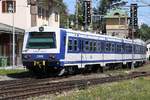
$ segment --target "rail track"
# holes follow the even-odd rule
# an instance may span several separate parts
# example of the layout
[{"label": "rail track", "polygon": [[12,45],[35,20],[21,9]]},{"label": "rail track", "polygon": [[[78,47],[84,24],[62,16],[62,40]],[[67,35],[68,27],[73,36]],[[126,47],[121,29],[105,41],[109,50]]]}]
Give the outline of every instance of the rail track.
[{"label": "rail track", "polygon": [[24,82],[20,82],[20,80],[15,86],[15,82],[13,85],[9,83],[9,84],[4,85],[2,86],[4,87],[0,86],[0,100],[9,100],[24,99],[36,96],[48,94],[52,94],[58,92],[67,91],[76,88],[83,89],[89,86],[94,85],[105,83],[120,81],[130,79],[136,78],[137,77],[150,76],[150,72],[133,72],[127,75],[109,76],[111,77],[96,78],[80,80],[81,79],[76,80],[60,81],[61,82],[57,81],[51,82],[52,78],[43,79],[35,80],[30,81],[30,80]]},{"label": "rail track", "polygon": [[[38,84],[40,84],[44,83],[48,81],[53,81],[67,78],[67,76],[62,76],[64,77],[59,77],[45,78],[41,79],[35,78],[27,78],[18,80],[14,80],[0,81],[0,90],[7,90],[9,89],[22,87],[31,86]],[[0,92],[1,94],[1,91]]]}]

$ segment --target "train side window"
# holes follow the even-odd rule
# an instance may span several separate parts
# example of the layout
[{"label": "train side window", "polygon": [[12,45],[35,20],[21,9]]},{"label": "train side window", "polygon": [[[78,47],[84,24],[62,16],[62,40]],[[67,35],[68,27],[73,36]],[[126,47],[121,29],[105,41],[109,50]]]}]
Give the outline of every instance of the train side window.
[{"label": "train side window", "polygon": [[135,53],[140,53],[140,47],[137,45],[135,45]]},{"label": "train side window", "polygon": [[107,42],[106,43],[106,52],[110,52],[111,50],[111,43]]},{"label": "train side window", "polygon": [[124,51],[124,46],[125,45],[121,44],[121,53],[125,52]]},{"label": "train side window", "polygon": [[78,40],[76,38],[74,41],[74,51],[78,51]]},{"label": "train side window", "polygon": [[139,46],[137,45],[134,46],[134,51],[135,53],[139,53]]},{"label": "train side window", "polygon": [[73,49],[73,40],[71,39],[69,39],[68,44],[68,51],[72,51]]},{"label": "train side window", "polygon": [[139,53],[141,53],[141,46],[139,46]]},{"label": "train side window", "polygon": [[112,43],[109,43],[109,52],[112,52]]},{"label": "train side window", "polygon": [[89,51],[89,41],[87,39],[85,42],[85,49],[84,47],[85,51]]},{"label": "train side window", "polygon": [[141,50],[141,46],[138,46],[138,53],[142,53],[139,51]]},{"label": "train side window", "polygon": [[143,45],[143,55],[146,51],[146,49]]},{"label": "train side window", "polygon": [[138,46],[136,45],[134,45],[134,53],[138,53]]},{"label": "train side window", "polygon": [[129,53],[132,53],[132,45],[129,45]]},{"label": "train side window", "polygon": [[93,49],[93,45],[91,40],[90,42],[90,49],[91,53]]},{"label": "train side window", "polygon": [[142,45],[141,48],[141,54],[144,53],[144,49]]},{"label": "train side window", "polygon": [[101,44],[100,40],[97,44],[97,48],[98,46],[97,51],[101,52]]},{"label": "train side window", "polygon": [[142,46],[140,46],[140,53],[142,53]]},{"label": "train side window", "polygon": [[114,43],[110,44],[112,45],[112,52],[115,52],[115,44]]},{"label": "train side window", "polygon": [[121,53],[122,45],[118,44],[115,46],[117,46],[116,49],[117,49],[117,53]]},{"label": "train side window", "polygon": [[95,53],[96,49],[96,41],[93,42],[93,48],[94,46],[93,50]]},{"label": "train side window", "polygon": [[141,47],[141,55],[143,52],[143,47]]},{"label": "train side window", "polygon": [[140,53],[140,46],[138,46],[138,53]]},{"label": "train side window", "polygon": [[143,52],[143,46],[141,46],[141,55]]},{"label": "train side window", "polygon": [[79,45],[80,43],[80,47],[81,51],[84,51],[84,41],[82,40],[81,39]]},{"label": "train side window", "polygon": [[124,53],[127,53],[127,50],[125,42],[124,45]]},{"label": "train side window", "polygon": [[[105,52],[106,44],[106,42],[105,41],[101,41],[101,52]],[[102,50],[102,48],[103,48],[103,49]]]},{"label": "train side window", "polygon": [[123,46],[123,53],[126,53],[126,48],[124,43]]},{"label": "train side window", "polygon": [[108,52],[108,43],[106,41],[105,48],[105,52]]},{"label": "train side window", "polygon": [[126,43],[124,46],[125,50],[124,51],[125,53],[129,53],[129,47]]},{"label": "train side window", "polygon": [[146,51],[146,49],[143,45],[143,55]]}]

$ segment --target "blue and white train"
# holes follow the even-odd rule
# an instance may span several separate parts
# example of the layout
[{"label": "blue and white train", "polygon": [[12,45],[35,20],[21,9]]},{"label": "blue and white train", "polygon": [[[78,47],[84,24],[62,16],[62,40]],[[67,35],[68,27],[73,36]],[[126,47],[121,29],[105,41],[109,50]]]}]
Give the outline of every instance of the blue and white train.
[{"label": "blue and white train", "polygon": [[88,32],[75,31],[70,29],[54,28],[46,26],[42,26],[44,27],[34,27],[29,30],[25,33],[23,47],[22,53],[22,57],[23,65],[28,69],[37,72],[43,71],[46,72],[54,72],[59,73],[59,75],[63,74],[65,72],[73,73],[77,71],[75,70],[82,69],[89,69],[96,70],[99,68],[103,68],[104,66],[120,64],[125,65],[131,65],[132,63],[135,65],[140,65],[144,63],[146,59],[146,45],[143,41],[138,39],[134,40],[133,41],[129,39],[119,38],[112,36],[101,35]]}]

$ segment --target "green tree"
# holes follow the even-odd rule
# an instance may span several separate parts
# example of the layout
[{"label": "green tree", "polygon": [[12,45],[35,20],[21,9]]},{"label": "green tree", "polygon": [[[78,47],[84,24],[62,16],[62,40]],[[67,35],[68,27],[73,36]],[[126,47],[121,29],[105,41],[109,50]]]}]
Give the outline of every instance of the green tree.
[{"label": "green tree", "polygon": [[69,28],[75,29],[75,14],[71,14],[70,16],[69,14]]},{"label": "green tree", "polygon": [[98,10],[99,14],[104,15],[106,14],[108,10],[114,8],[119,7],[126,4],[128,2],[126,2],[122,0],[100,0],[100,2],[98,6]]},{"label": "green tree", "polygon": [[70,28],[75,29],[76,29],[76,23],[77,25],[76,21],[77,19],[78,23],[78,29],[81,29],[83,25],[83,5],[82,7],[83,3],[83,0],[79,0],[76,5],[76,10],[75,14],[73,14],[69,15],[69,24],[70,22],[69,26]]},{"label": "green tree", "polygon": [[83,12],[82,1],[79,1],[78,4],[78,16],[77,14],[78,18],[78,23],[79,29],[81,29],[83,25]]},{"label": "green tree", "polygon": [[138,29],[138,33],[137,37],[143,39],[141,40],[145,40],[145,41],[149,39],[150,39],[150,27],[146,24],[142,24],[139,30]]},{"label": "green tree", "polygon": [[68,28],[66,27],[68,27],[68,18],[69,18],[67,10],[67,6],[64,4],[59,8],[60,14],[60,27]]}]

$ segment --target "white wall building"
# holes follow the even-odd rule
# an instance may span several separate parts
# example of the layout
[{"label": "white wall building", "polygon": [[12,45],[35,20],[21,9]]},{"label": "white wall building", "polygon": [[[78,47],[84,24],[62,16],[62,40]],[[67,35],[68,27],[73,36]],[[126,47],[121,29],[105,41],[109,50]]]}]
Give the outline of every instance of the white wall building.
[{"label": "white wall building", "polygon": [[[50,11],[49,8],[43,7],[41,6],[43,5],[36,6],[38,5],[34,5],[34,3],[36,4],[38,3],[34,0],[36,2],[31,2],[33,3],[33,7],[28,1],[30,0],[0,0],[0,23],[6,24],[12,26],[12,15],[13,14],[9,13],[10,7],[13,7],[15,12],[14,15],[14,26],[22,29],[27,29],[31,27],[31,26],[36,26],[47,25],[54,27],[59,27],[59,18],[58,13],[55,9]],[[35,15],[35,18],[32,17]],[[32,24],[32,23],[36,23],[33,25]]]},{"label": "white wall building", "polygon": [[[15,32],[16,50],[16,62],[14,62],[18,65],[21,64],[21,55],[23,36],[24,32],[31,27],[35,26],[39,26],[46,25],[53,27],[59,27],[59,13],[55,7],[55,6],[56,5],[52,4],[52,0],[49,0],[49,5],[48,3],[45,7],[45,4],[41,4],[41,1],[44,1],[42,0],[0,0],[0,56],[4,56],[8,58],[8,65],[11,65],[12,63],[12,33],[13,19],[14,21]],[[14,11],[14,13],[11,12]]]}]

